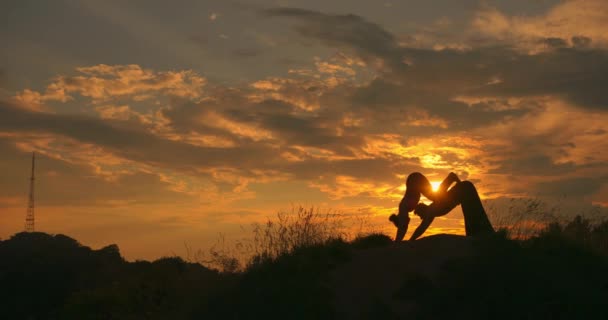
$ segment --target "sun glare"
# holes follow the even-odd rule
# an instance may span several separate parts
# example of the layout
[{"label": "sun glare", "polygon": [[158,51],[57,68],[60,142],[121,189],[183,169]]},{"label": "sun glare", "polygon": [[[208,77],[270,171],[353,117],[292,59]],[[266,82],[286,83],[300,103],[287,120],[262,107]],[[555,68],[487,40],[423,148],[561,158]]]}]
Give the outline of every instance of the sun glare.
[{"label": "sun glare", "polygon": [[441,181],[432,181],[430,182],[432,187],[433,192],[437,191],[441,183]]}]

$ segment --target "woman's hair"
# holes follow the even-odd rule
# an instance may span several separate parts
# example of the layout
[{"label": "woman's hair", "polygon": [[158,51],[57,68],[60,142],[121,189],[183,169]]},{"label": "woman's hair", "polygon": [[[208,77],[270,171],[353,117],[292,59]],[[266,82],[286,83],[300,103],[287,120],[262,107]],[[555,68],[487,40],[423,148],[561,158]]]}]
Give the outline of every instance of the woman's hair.
[{"label": "woman's hair", "polygon": [[[396,226],[394,227],[400,228],[399,223],[399,216],[395,214],[391,214],[389,217],[389,221],[390,221]],[[410,220],[409,215],[408,216],[406,212],[405,225],[406,226],[408,225]]]},{"label": "woman's hair", "polygon": [[391,221],[395,226],[396,227],[398,228],[399,227],[398,224],[398,218],[396,214],[391,214],[389,217],[389,221]]},{"label": "woman's hair", "polygon": [[427,215],[428,205],[424,203],[419,203],[418,205],[417,203],[415,210],[414,209],[414,214],[419,216],[419,217],[423,219],[427,219],[428,217]]}]

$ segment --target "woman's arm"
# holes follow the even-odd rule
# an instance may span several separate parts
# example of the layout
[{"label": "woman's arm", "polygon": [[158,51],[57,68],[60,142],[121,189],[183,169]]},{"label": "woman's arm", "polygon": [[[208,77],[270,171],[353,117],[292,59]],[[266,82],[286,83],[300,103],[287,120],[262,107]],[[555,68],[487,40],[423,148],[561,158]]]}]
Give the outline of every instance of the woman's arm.
[{"label": "woman's arm", "polygon": [[434,217],[425,217],[417,228],[412,235],[410,239],[410,241],[416,240],[419,237],[423,234],[430,225],[434,219]]},{"label": "woman's arm", "polygon": [[423,234],[433,221],[435,216],[431,214],[430,210],[430,206],[423,203],[421,203],[416,206],[415,212],[422,220],[420,224],[411,236],[410,241],[415,240]]},{"label": "woman's arm", "polygon": [[402,241],[407,231],[407,227],[403,228],[398,228],[397,231],[395,239],[395,242],[399,242]]},{"label": "woman's arm", "polygon": [[408,216],[407,212],[405,213],[400,213],[397,217],[397,223],[396,221],[397,231],[395,241],[398,242],[402,241],[407,231],[410,220],[409,216]]}]

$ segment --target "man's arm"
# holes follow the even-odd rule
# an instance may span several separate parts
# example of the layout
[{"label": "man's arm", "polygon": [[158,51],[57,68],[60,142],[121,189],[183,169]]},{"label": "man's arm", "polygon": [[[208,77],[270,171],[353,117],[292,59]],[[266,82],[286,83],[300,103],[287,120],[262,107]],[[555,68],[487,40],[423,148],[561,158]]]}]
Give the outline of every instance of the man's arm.
[{"label": "man's arm", "polygon": [[433,195],[432,199],[425,195],[428,198],[434,202],[429,206],[419,204],[416,209],[417,213],[422,219],[422,221],[412,235],[409,241],[415,240],[423,234],[430,225],[436,216],[440,216],[446,214],[450,209],[446,210],[446,205],[442,201],[443,196],[447,193],[447,189],[454,183],[461,182],[457,175],[452,172],[450,172],[447,177],[443,180],[438,189]]},{"label": "man's arm", "polygon": [[446,192],[449,187],[455,182],[460,182],[460,180],[456,174],[452,172],[451,171],[448,175],[442,182],[438,188],[438,191],[442,193]]},{"label": "man's arm", "polygon": [[421,223],[420,224],[414,232],[411,237],[410,240],[411,241],[415,240],[423,234],[430,225],[434,219],[434,217],[430,217],[423,218]]},{"label": "man's arm", "polygon": [[460,180],[457,175],[452,172],[450,172],[446,178],[441,183],[436,191],[433,191],[432,187],[426,176],[421,184],[420,191],[426,198],[434,202],[441,200],[444,195],[452,184],[455,182],[459,182]]},{"label": "man's arm", "polygon": [[440,200],[444,195],[452,184],[456,182],[456,183],[461,181],[460,180],[456,174],[452,172],[451,171],[448,175],[442,182],[439,186],[437,191],[435,192],[436,198],[437,199],[433,199],[433,201]]}]

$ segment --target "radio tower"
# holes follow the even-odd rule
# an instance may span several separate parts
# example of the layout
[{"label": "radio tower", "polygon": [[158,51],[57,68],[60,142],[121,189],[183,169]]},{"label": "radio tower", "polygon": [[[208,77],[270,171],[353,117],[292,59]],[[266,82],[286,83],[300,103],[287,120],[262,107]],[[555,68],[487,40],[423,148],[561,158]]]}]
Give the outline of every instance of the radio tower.
[{"label": "radio tower", "polygon": [[35,154],[33,151],[32,156],[32,161],[31,174],[30,183],[29,200],[25,222],[25,232],[35,232],[34,207],[34,192],[35,170]]}]

